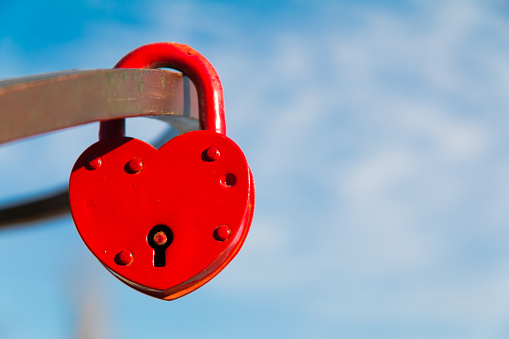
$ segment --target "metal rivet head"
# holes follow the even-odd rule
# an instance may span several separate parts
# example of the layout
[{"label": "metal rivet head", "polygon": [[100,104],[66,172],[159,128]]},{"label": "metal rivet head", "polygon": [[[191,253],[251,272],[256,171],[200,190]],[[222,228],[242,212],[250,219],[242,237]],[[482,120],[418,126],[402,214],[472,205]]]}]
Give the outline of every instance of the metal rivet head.
[{"label": "metal rivet head", "polygon": [[168,240],[166,233],[162,231],[158,231],[160,232],[155,233],[153,238],[156,245],[161,246],[166,244]]},{"label": "metal rivet head", "polygon": [[126,266],[132,263],[133,261],[133,255],[132,251],[128,250],[122,250],[121,252],[117,253],[117,254],[114,259],[115,263],[118,265],[122,266]]},{"label": "metal rivet head", "polygon": [[129,173],[134,174],[138,173],[142,171],[144,167],[144,165],[143,161],[139,158],[132,158],[126,165],[126,171]]},{"label": "metal rivet head", "polygon": [[94,155],[90,155],[86,160],[85,167],[89,170],[93,170],[97,169],[102,165],[102,161],[101,157]]},{"label": "metal rivet head", "polygon": [[222,225],[218,227],[217,227],[214,232],[213,235],[216,241],[225,241],[230,237],[231,233],[231,229],[226,225]]},{"label": "metal rivet head", "polygon": [[214,161],[218,159],[220,155],[220,152],[218,148],[214,146],[212,146],[208,148],[203,152],[203,159],[206,161],[210,162]]}]

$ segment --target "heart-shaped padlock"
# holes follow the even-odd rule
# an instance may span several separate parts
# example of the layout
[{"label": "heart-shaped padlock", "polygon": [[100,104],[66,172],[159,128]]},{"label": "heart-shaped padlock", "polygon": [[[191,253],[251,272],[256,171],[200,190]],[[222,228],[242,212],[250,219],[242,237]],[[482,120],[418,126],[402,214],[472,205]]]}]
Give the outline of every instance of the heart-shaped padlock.
[{"label": "heart-shaped padlock", "polygon": [[72,215],[78,231],[88,248],[109,271],[126,284],[144,293],[161,299],[172,300],[194,291],[218,274],[237,254],[245,240],[253,217],[255,197],[253,177],[242,150],[226,135],[222,89],[219,78],[212,66],[202,55],[185,45],[170,43],[158,43],[140,47],[124,57],[115,67],[135,68],[170,67],[181,71],[191,79],[196,87],[199,99],[200,130],[185,133],[172,139],[158,149],[140,140],[123,136],[124,120],[102,122],[100,128],[100,140],[83,152],[74,165],[70,179],[70,199]]}]

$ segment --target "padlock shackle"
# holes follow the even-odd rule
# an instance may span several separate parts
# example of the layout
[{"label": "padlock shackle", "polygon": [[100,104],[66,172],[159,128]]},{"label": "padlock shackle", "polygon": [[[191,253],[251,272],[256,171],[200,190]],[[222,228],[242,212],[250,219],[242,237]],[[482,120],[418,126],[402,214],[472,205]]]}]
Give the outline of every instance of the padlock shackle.
[{"label": "padlock shackle", "polygon": [[[122,58],[115,66],[115,68],[159,68],[163,67],[172,68],[181,72],[188,76],[195,86],[197,91],[199,104],[199,119],[200,129],[214,131],[221,134],[226,135],[226,125],[225,120],[223,90],[218,74],[208,60],[202,55],[187,45],[167,42],[155,43],[142,46],[132,51]],[[117,119],[119,120],[105,121],[100,123],[99,139],[115,136],[123,136],[125,133],[125,119]]]}]

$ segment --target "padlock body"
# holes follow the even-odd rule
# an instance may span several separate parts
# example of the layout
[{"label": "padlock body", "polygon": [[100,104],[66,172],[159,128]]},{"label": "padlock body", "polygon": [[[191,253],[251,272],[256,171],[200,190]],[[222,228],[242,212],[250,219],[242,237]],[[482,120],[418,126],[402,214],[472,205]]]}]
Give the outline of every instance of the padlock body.
[{"label": "padlock body", "polygon": [[[242,245],[248,232],[254,210],[254,184],[252,175],[241,149],[229,137],[210,131],[192,131],[174,138],[158,149],[140,140],[126,137],[104,139],[90,146],[77,160],[70,178],[70,200],[72,213],[78,232],[89,249],[106,268],[121,280],[135,289],[155,297],[170,300],[180,297],[203,285],[223,269],[234,257]],[[171,235],[171,242],[164,251],[164,266],[157,266],[151,231],[159,224],[169,228]],[[119,256],[128,253],[128,260],[118,261]]]}]

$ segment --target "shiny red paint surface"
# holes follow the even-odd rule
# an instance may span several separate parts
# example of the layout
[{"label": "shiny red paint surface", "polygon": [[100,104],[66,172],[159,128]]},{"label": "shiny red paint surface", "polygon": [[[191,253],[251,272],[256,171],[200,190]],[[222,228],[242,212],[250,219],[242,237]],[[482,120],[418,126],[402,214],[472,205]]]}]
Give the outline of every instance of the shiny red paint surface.
[{"label": "shiny red paint surface", "polygon": [[[247,162],[240,148],[226,136],[211,131],[194,131],[175,137],[158,150],[140,140],[125,137],[105,139],[93,145],[82,154],[75,164],[70,181],[70,201],[74,220],[79,233],[90,250],[109,270],[131,286],[145,293],[161,298],[173,298],[185,289],[193,290],[219,272],[233,257],[243,243],[249,229],[254,203],[253,183]],[[157,225],[166,225],[173,232],[173,241],[165,250],[166,267],[154,267],[154,251],[147,239],[149,232]],[[125,164],[134,157],[143,160],[144,169],[136,175],[124,171]],[[204,161],[201,155],[211,144],[221,150],[221,157],[213,162]],[[130,265],[118,265],[114,257],[125,248],[133,253],[134,259]],[[86,159],[91,155],[99,155],[102,159],[102,166],[94,171],[86,168]],[[217,241],[213,233],[220,225],[227,225],[231,232],[227,237],[225,229],[220,233],[225,241]],[[225,186],[220,182],[225,173],[233,174],[236,178],[235,185]]]},{"label": "shiny red paint surface", "polygon": [[100,141],[89,147],[77,160],[71,174],[69,193],[72,215],[78,231],[88,248],[109,271],[126,284],[144,293],[161,299],[172,300],[196,290],[215,276],[235,257],[246,239],[253,217],[255,198],[254,179],[243,152],[226,134],[222,88],[216,72],[206,59],[188,46],[171,43],[159,43],[140,47],[123,58],[116,67],[136,68],[143,67],[171,67],[183,71],[194,82],[198,92],[200,113],[200,127],[205,130],[185,133],[170,140],[159,149],[139,140],[123,136],[124,120],[101,122]]}]

